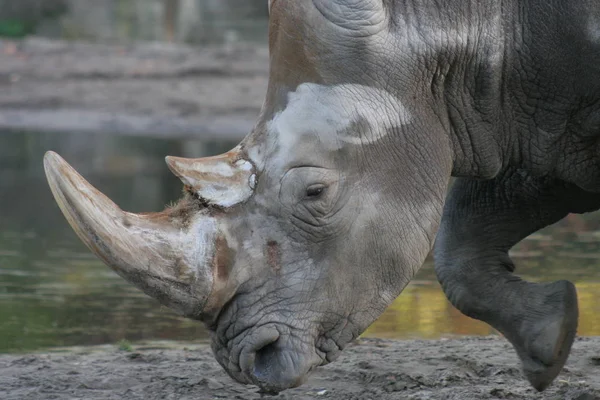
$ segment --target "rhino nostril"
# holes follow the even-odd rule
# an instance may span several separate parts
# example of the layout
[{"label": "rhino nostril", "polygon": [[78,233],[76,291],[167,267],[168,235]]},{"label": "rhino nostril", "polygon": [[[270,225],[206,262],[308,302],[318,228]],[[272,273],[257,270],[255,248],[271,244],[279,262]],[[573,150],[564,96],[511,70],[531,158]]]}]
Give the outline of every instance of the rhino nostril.
[{"label": "rhino nostril", "polygon": [[296,387],[302,384],[314,363],[306,356],[306,352],[302,347],[298,347],[287,335],[281,336],[278,330],[273,325],[256,330],[247,340],[247,345],[240,355],[240,366],[247,380],[260,387],[263,393],[274,394],[286,389]]},{"label": "rhino nostril", "polygon": [[257,357],[261,350],[275,342],[279,339],[279,332],[274,328],[271,327],[259,330],[249,337],[247,341],[247,346],[240,356],[240,367],[247,374],[254,375],[254,370]]},{"label": "rhino nostril", "polygon": [[264,346],[256,351],[254,361],[252,372],[254,379],[261,388],[267,392],[276,393],[284,389],[296,387],[302,384],[306,378],[306,371],[302,362],[298,362],[302,359],[302,355],[295,353],[294,350],[285,346],[285,339],[280,338]]},{"label": "rhino nostril", "polygon": [[273,342],[268,344],[260,349],[256,351],[255,361],[253,373],[254,373],[255,377],[262,381],[266,378],[273,377],[275,372],[279,366],[280,363],[277,356],[278,351],[277,347],[277,343],[279,339]]}]

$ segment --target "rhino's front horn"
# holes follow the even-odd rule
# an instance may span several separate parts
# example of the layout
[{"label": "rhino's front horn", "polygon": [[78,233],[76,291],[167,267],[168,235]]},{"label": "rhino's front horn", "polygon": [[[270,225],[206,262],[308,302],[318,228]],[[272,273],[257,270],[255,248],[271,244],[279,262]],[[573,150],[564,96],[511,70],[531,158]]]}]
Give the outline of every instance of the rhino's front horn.
[{"label": "rhino's front horn", "polygon": [[173,173],[181,179],[183,183],[192,189],[197,196],[209,204],[223,208],[228,208],[245,201],[252,195],[256,182],[256,176],[253,164],[240,156],[239,150],[235,149],[227,153],[218,156],[194,159],[190,159],[175,157],[166,157],[166,162]]},{"label": "rhino's front horn", "polygon": [[217,251],[218,221],[205,210],[187,213],[180,209],[168,209],[160,213],[136,214],[125,212],[85,180],[63,159],[57,153],[49,152],[44,157],[45,171],[53,194],[60,208],[70,224],[80,238],[96,255],[121,276],[152,297],[183,315],[193,318],[204,318],[203,313],[208,299],[214,289],[216,276],[214,262]]}]

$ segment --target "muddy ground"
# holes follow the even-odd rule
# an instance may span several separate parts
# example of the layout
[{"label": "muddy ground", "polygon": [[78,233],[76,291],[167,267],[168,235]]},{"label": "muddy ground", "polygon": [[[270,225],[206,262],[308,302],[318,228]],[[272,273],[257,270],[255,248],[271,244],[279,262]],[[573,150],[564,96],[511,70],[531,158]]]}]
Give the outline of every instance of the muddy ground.
[{"label": "muddy ground", "polygon": [[[550,388],[541,394],[530,388],[521,375],[515,354],[505,340],[494,337],[430,340],[397,341],[362,339],[349,347],[337,362],[317,370],[305,385],[265,399],[394,399],[540,399],[583,400],[600,399],[600,338],[578,338],[566,368]],[[113,346],[87,347],[45,354],[7,355],[0,356],[0,398],[4,400],[91,399],[141,399],[145,400],[172,399],[261,399],[256,388],[240,385],[228,378],[205,345],[175,344],[158,343],[135,346],[129,351],[120,350]]]},{"label": "muddy ground", "polygon": [[183,45],[160,43],[135,43],[124,45],[58,41],[38,38],[30,38],[22,41],[0,40],[0,129],[4,128],[137,135],[192,137],[242,137],[252,128],[264,99],[268,77],[268,50],[265,45],[240,44],[223,47],[192,47]]}]

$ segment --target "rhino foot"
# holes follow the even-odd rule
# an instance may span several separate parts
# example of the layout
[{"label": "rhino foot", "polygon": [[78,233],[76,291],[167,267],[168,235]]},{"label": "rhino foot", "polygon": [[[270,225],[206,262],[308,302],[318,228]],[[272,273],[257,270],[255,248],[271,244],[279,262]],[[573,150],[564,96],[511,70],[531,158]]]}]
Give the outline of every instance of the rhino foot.
[{"label": "rhino foot", "polygon": [[[522,340],[517,340],[513,342],[522,363],[523,372],[530,383],[536,390],[541,391],[547,388],[561,371],[568,357],[576,335],[578,320],[578,310],[576,289],[572,283],[567,281],[560,281],[549,284],[539,285],[538,288],[542,290],[541,296],[545,296],[543,303],[546,307],[537,315],[538,319],[529,320],[524,322],[520,331]],[[524,345],[519,345],[514,342],[520,342]],[[550,314],[545,313],[549,310]]]}]

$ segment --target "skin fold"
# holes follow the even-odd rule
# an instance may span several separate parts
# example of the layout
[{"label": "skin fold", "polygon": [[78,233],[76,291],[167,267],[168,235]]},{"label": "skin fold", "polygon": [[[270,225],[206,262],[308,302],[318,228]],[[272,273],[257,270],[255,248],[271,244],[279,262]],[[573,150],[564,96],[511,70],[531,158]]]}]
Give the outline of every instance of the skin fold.
[{"label": "skin fold", "polygon": [[[184,198],[174,207],[160,213],[136,215],[124,212],[98,192],[55,153],[46,154],[46,172],[56,200],[80,238],[109,266],[135,286],[182,314],[204,322],[211,332],[214,355],[226,372],[239,382],[255,385],[272,394],[302,384],[315,368],[335,360],[346,345],[362,333],[402,291],[434,247],[437,275],[448,298],[461,312],[494,326],[514,345],[527,378],[538,391],[546,388],[563,368],[576,333],[578,316],[576,290],[571,282],[531,283],[518,278],[507,251],[526,236],[572,213],[584,213],[600,208],[597,144],[600,131],[600,8],[592,1],[529,1],[270,0],[270,77],[265,101],[253,131],[232,151],[217,157],[188,160],[169,156],[166,163],[185,186]],[[458,178],[446,198],[451,175]]]}]

